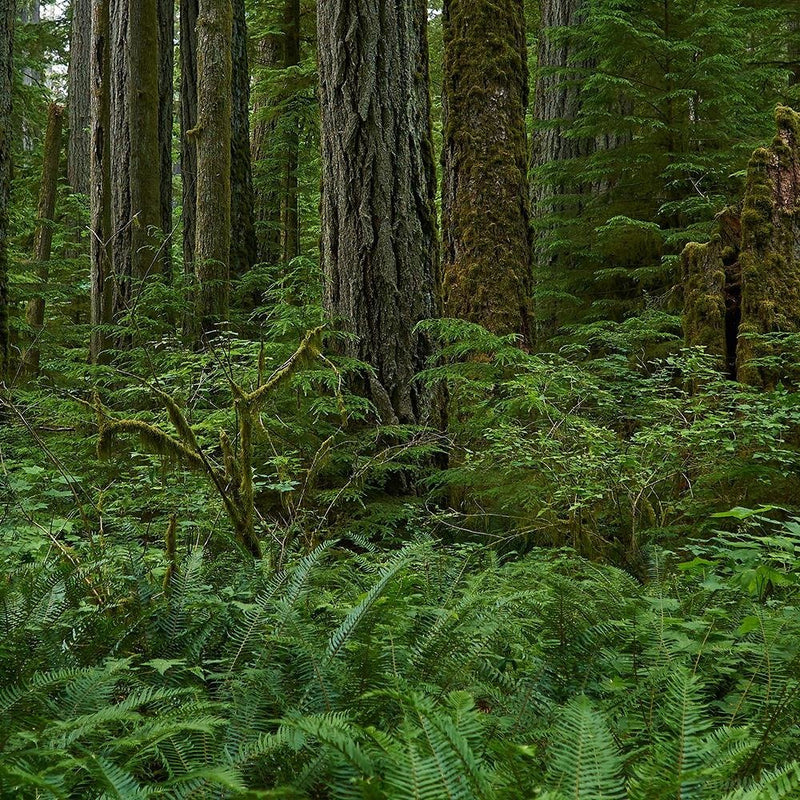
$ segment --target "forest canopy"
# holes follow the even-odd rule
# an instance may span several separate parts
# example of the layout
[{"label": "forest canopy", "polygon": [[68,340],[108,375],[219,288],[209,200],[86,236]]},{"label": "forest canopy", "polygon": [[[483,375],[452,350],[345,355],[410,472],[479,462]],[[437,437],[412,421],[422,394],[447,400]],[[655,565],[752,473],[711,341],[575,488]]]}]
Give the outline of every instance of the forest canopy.
[{"label": "forest canopy", "polygon": [[794,0],[0,0],[0,799],[212,798],[300,800],[798,800],[800,793],[800,24]]}]

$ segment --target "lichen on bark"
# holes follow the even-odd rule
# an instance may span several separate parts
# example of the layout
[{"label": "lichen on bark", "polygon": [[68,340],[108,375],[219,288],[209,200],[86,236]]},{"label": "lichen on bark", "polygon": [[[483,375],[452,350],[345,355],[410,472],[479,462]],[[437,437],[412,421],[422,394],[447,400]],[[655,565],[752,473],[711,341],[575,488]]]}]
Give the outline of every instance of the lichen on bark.
[{"label": "lichen on bark", "polygon": [[779,344],[764,337],[767,333],[800,333],[800,216],[797,209],[800,196],[800,115],[787,107],[778,107],[775,116],[778,132],[770,146],[754,151],[748,166],[745,193],[740,212],[726,211],[718,219],[718,231],[707,245],[689,244],[683,254],[684,330],[687,343],[705,345],[710,352],[725,357],[732,377],[749,384],[769,387],[787,377],[766,360],[779,354]]}]

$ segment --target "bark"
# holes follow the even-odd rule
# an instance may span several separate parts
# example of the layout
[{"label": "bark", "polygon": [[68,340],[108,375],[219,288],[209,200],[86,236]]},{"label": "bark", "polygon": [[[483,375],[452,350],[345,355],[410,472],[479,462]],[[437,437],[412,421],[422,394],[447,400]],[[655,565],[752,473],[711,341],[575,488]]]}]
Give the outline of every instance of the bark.
[{"label": "bark", "polygon": [[198,0],[180,0],[180,51],[181,73],[180,108],[181,120],[181,144],[180,148],[182,189],[183,260],[187,285],[191,284],[194,272],[193,266],[196,224],[196,192],[197,158],[196,146],[189,134],[197,125],[197,46],[196,27],[198,12]]},{"label": "bark", "polygon": [[[585,0],[540,0],[541,23],[534,105],[534,120],[535,132],[532,142],[531,155],[532,166],[536,168],[589,155],[595,148],[595,140],[584,137],[567,136],[580,113],[580,73],[590,65],[576,63],[575,37],[569,33],[579,25]],[[557,180],[541,176],[532,186],[532,196],[535,212],[540,215],[559,209],[558,196],[575,192],[576,187],[566,187]]]},{"label": "bark", "polygon": [[92,0],[72,0],[72,11],[68,84],[69,133],[67,161],[68,180],[73,191],[85,195],[89,195],[90,151],[90,113],[91,91],[90,60],[91,36],[91,16]]},{"label": "bark", "polygon": [[529,214],[528,160],[525,121],[528,91],[524,6],[520,0],[448,0],[444,6],[443,147],[442,209],[444,301],[446,315],[475,322],[498,334],[518,333],[524,347],[531,341],[530,299],[532,247]]},{"label": "bark", "polygon": [[110,11],[111,43],[111,154],[114,298],[114,318],[118,319],[133,312],[144,281],[162,271],[159,253],[162,223],[161,202],[161,151],[159,143],[159,35],[158,0],[111,0]]},{"label": "bark", "polygon": [[15,0],[0,0],[0,382],[7,376],[9,369],[9,337],[8,314],[9,299],[8,282],[8,269],[9,203],[11,176],[12,87],[13,65],[13,45],[16,10]]},{"label": "bark", "polygon": [[741,209],[736,213],[728,212],[720,218],[717,235],[706,245],[689,244],[684,253],[684,332],[688,345],[705,345],[721,364],[726,361],[730,376],[752,385],[771,387],[788,376],[776,364],[780,359],[780,344],[765,338],[766,334],[800,332],[800,219],[796,211],[800,202],[800,115],[787,108],[779,107],[776,112],[778,133],[770,147],[757,149],[749,162],[746,189]]},{"label": "bark", "polygon": [[[299,140],[297,119],[293,119],[287,134],[285,145],[285,158],[283,182],[282,235],[282,257],[285,264],[300,254],[300,239],[298,201],[298,181],[297,174],[299,159]],[[283,25],[284,33],[284,69],[296,68],[300,65],[301,51],[300,31],[301,13],[299,0],[285,0]]]},{"label": "bark", "polygon": [[252,168],[250,148],[250,77],[247,47],[247,30],[244,0],[233,0],[232,53],[232,120],[231,143],[231,220],[233,235],[231,239],[230,268],[231,276],[237,278],[245,274],[256,262],[257,250],[254,220],[254,202]]},{"label": "bark", "polygon": [[108,345],[108,336],[104,327],[112,322],[113,284],[111,255],[112,225],[110,159],[111,149],[109,138],[111,129],[110,110],[110,45],[109,0],[92,0],[92,23],[90,65],[91,91],[90,166],[91,268],[91,327],[90,356],[93,363],[102,361]]},{"label": "bark", "polygon": [[158,140],[160,155],[160,227],[166,239],[161,251],[161,271],[166,281],[171,280],[171,236],[173,227],[172,218],[172,179],[173,175],[172,152],[173,119],[174,111],[174,61],[175,9],[174,0],[158,0],[158,37],[159,59],[158,86],[159,99],[158,124]]},{"label": "bark", "polygon": [[[49,278],[49,264],[52,246],[52,226],[54,218],[61,149],[64,108],[56,104],[51,104],[48,114],[48,121],[43,150],[43,162],[37,210],[37,225],[34,240],[34,258],[36,265],[37,281],[40,288],[46,288]],[[44,324],[45,300],[41,294],[36,294],[28,302],[26,313],[26,321],[32,329],[34,338],[25,355],[25,367],[28,374],[35,375],[39,372],[40,353],[38,341]]]},{"label": "bark", "polygon": [[200,0],[197,27],[197,126],[190,134],[197,144],[196,221],[194,265],[196,282],[196,322],[202,336],[210,336],[219,324],[227,319],[229,297],[231,222],[231,204],[232,42],[232,0]]},{"label": "bark", "polygon": [[431,350],[427,337],[415,327],[419,321],[437,316],[438,274],[437,231],[434,203],[435,177],[431,143],[430,108],[426,36],[427,8],[423,0],[399,0],[389,3],[372,0],[327,0],[318,7],[318,41],[322,127],[322,169],[323,177],[321,250],[325,277],[325,304],[330,315],[338,319],[355,338],[344,345],[346,354],[366,362],[373,369],[364,379],[363,389],[385,423],[438,422],[438,408],[434,396],[412,380]]},{"label": "bark", "polygon": [[[254,103],[254,119],[251,148],[253,168],[257,178],[254,195],[254,207],[257,241],[257,259],[259,263],[276,264],[281,258],[281,199],[272,172],[276,119],[271,110],[271,98],[264,94]],[[256,50],[260,67],[265,70],[279,69],[284,64],[283,37],[278,34],[269,34],[258,41]]]}]

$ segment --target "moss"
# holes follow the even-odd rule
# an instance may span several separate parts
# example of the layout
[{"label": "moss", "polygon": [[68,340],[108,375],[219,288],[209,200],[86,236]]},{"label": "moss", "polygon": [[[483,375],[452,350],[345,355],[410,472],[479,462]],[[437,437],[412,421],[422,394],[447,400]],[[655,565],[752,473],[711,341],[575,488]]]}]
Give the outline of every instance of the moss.
[{"label": "moss", "polygon": [[682,265],[684,300],[684,309],[682,319],[686,342],[690,345],[704,346],[710,354],[717,356],[721,368],[726,354],[725,323],[726,306],[725,299],[726,274],[723,259],[721,238],[717,236],[708,244],[689,243],[682,253]]}]

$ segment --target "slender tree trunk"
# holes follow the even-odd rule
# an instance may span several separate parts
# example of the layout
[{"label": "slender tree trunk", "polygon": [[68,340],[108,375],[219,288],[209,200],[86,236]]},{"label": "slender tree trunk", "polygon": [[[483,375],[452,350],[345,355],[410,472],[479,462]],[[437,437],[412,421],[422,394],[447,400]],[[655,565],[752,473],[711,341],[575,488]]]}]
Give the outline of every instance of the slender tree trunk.
[{"label": "slender tree trunk", "polygon": [[200,0],[197,24],[197,127],[190,133],[197,145],[196,230],[194,264],[196,283],[196,321],[203,336],[212,334],[217,325],[226,320],[229,300],[231,221],[231,182],[232,58],[232,0]]},{"label": "slender tree trunk", "polygon": [[174,0],[158,0],[158,38],[159,60],[158,83],[159,102],[158,123],[158,142],[160,154],[160,227],[166,239],[161,248],[161,271],[166,282],[171,280],[171,235],[173,226],[172,217],[172,180],[173,176],[172,147],[174,104],[174,50],[175,28],[175,7]]},{"label": "slender tree trunk", "polygon": [[[297,174],[299,158],[299,144],[298,121],[294,114],[285,141],[285,158],[283,182],[282,241],[282,260],[287,263],[300,254],[300,239],[298,201],[298,181]],[[291,69],[299,66],[301,55],[300,27],[301,17],[300,0],[284,0],[284,69]]]},{"label": "slender tree trunk", "polygon": [[91,327],[90,356],[93,363],[101,362],[108,346],[108,336],[103,328],[112,322],[113,284],[111,255],[112,235],[111,185],[110,164],[111,147],[109,139],[111,129],[110,108],[110,43],[109,0],[92,0],[92,29],[90,55],[91,100],[90,155],[91,273]]},{"label": "slender tree trunk", "polygon": [[11,172],[12,91],[14,26],[16,15],[15,0],[0,0],[0,382],[7,376],[9,369],[9,337],[8,308],[9,304],[8,265],[9,207]]},{"label": "slender tree trunk", "polygon": [[432,152],[426,32],[427,8],[424,0],[326,0],[318,6],[318,37],[322,123],[322,258],[325,276],[325,304],[330,315],[341,320],[355,339],[344,344],[346,353],[369,364],[373,370],[364,379],[363,392],[371,399],[384,423],[439,421],[435,397],[414,381],[414,374],[423,367],[430,350],[428,338],[416,328],[419,322],[437,315],[438,275],[437,230],[434,202],[435,176]]},{"label": "slender tree trunk", "polygon": [[257,249],[254,220],[254,202],[252,168],[250,148],[250,77],[247,47],[247,30],[244,0],[233,0],[232,53],[232,112],[231,153],[231,220],[233,235],[231,239],[230,270],[232,278],[240,278],[256,263]]},{"label": "slender tree trunk", "polygon": [[91,36],[91,12],[92,0],[72,0],[72,11],[68,84],[69,134],[67,159],[68,181],[74,192],[89,195],[90,152],[90,99],[91,95],[90,58]]},{"label": "slender tree trunk", "polygon": [[[64,108],[56,104],[51,104],[48,114],[48,121],[43,150],[43,162],[38,202],[37,225],[34,241],[34,254],[38,283],[41,288],[46,288],[49,278],[49,264],[52,246],[52,225],[54,217],[61,150]],[[33,331],[34,338],[25,355],[25,367],[28,374],[35,375],[39,373],[40,352],[38,340],[44,325],[45,307],[45,298],[40,294],[36,294],[28,302],[26,313],[26,321]]]},{"label": "slender tree trunk", "polygon": [[442,205],[444,294],[445,314],[480,324],[498,334],[518,333],[523,345],[530,344],[531,238],[527,173],[528,159],[525,123],[527,100],[527,63],[524,8],[521,0],[446,0],[444,8],[444,46],[443,117],[444,123]]},{"label": "slender tree trunk", "polygon": [[[272,173],[274,142],[277,127],[275,117],[270,108],[272,99],[267,96],[257,97],[254,109],[254,121],[251,148],[253,167],[257,177],[254,196],[254,201],[257,243],[257,258],[260,263],[275,264],[281,259],[281,200],[277,184]],[[258,41],[257,48],[259,66],[266,70],[275,70],[284,64],[283,39],[279,34],[269,34]]]},{"label": "slender tree trunk", "polygon": [[[194,272],[193,262],[195,245],[196,209],[197,147],[189,134],[197,125],[197,46],[196,27],[198,12],[198,0],[180,0],[180,50],[181,72],[180,110],[181,118],[181,148],[183,255],[185,277],[187,285],[192,285]],[[190,327],[190,315],[187,315],[184,326],[188,334]]]}]

